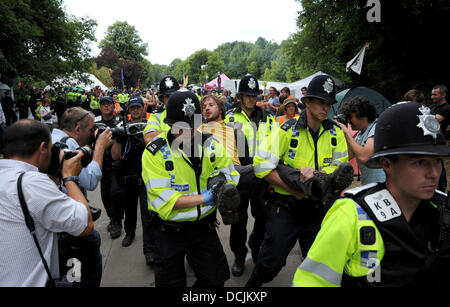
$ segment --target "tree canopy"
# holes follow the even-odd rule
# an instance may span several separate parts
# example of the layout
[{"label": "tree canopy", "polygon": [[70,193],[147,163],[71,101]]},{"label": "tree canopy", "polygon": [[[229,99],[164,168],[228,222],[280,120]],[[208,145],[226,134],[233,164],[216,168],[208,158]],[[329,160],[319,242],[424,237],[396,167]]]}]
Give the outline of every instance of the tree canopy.
[{"label": "tree canopy", "polygon": [[76,18],[67,14],[62,7],[62,0],[1,0],[0,5],[0,16],[1,20],[0,27],[0,72],[12,78],[19,77],[50,82],[57,76],[69,73],[87,71],[91,65],[90,56],[90,43],[95,40],[94,31],[96,24],[94,20],[83,18]]},{"label": "tree canopy", "polygon": [[[300,13],[297,21],[300,31],[288,39],[283,49],[289,60],[289,72],[293,77],[298,78],[319,70],[329,73],[354,86],[362,85],[373,88],[384,94],[392,101],[399,101],[408,89],[417,88],[427,94],[436,84],[447,82],[450,61],[446,60],[446,48],[438,46],[439,42],[445,43],[447,39],[442,36],[442,29],[450,29],[450,8],[448,1],[436,0],[413,0],[381,1],[381,22],[369,22],[366,15],[371,7],[366,7],[368,1],[308,0],[296,0],[302,3],[303,9]],[[371,47],[366,53],[362,74],[349,73],[345,72],[345,64],[353,58],[367,41]]]}]

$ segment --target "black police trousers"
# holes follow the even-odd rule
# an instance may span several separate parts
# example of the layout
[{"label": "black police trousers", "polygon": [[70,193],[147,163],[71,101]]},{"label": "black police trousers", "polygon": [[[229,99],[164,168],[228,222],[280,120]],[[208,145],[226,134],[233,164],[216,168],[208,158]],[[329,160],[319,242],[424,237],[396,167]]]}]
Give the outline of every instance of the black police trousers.
[{"label": "black police trousers", "polygon": [[122,181],[123,201],[125,216],[124,225],[124,229],[127,234],[134,235],[135,233],[137,221],[137,214],[138,202],[146,204],[147,202],[147,195],[145,187],[140,179],[140,176],[125,176],[124,178],[120,178]]},{"label": "black police trousers", "polygon": [[101,183],[101,197],[104,207],[111,222],[112,223],[120,224],[121,225],[124,214],[124,207],[122,195],[122,188],[118,180],[118,178],[115,172],[110,172],[104,171],[102,176]]},{"label": "black police trousers", "polygon": [[215,213],[211,214],[200,221],[179,223],[162,221],[154,212],[154,216],[152,220],[151,227],[155,245],[154,254],[155,287],[186,287],[185,257],[196,276],[196,281],[193,286],[196,287],[223,287],[225,282],[230,276],[227,259],[215,228],[216,224]]},{"label": "black police trousers", "polygon": [[286,264],[286,259],[298,240],[302,254],[305,258],[314,241],[326,212],[323,206],[314,207],[314,201],[306,200],[298,201],[295,207],[291,209],[287,208],[284,201],[278,197],[281,194],[276,194],[277,196],[272,197],[269,201],[266,229],[264,239],[259,252],[257,263],[246,286],[260,286],[264,283],[272,281]]},{"label": "black police trousers", "polygon": [[248,208],[250,204],[251,209],[251,213],[254,218],[254,224],[253,229],[249,237],[248,244],[252,252],[253,259],[259,254],[259,250],[264,238],[267,211],[263,197],[262,199],[263,191],[256,191],[250,192],[240,195],[240,205],[238,209],[239,219],[237,223],[231,225],[230,230],[230,247],[235,256],[235,260],[237,263],[244,264],[248,249],[246,246],[247,236]]},{"label": "black police trousers", "polygon": [[264,180],[255,177],[252,165],[243,166],[235,165],[235,169],[240,173],[240,179],[237,188],[240,193],[240,205],[238,211],[239,217],[239,221],[230,227],[230,247],[235,256],[235,261],[240,264],[244,264],[248,250],[246,246],[247,238],[248,206],[251,205],[251,213],[255,220],[253,229],[249,238],[248,244],[252,252],[252,257],[256,260],[259,250],[264,238],[267,210],[265,204],[266,200],[264,199],[266,184]]}]

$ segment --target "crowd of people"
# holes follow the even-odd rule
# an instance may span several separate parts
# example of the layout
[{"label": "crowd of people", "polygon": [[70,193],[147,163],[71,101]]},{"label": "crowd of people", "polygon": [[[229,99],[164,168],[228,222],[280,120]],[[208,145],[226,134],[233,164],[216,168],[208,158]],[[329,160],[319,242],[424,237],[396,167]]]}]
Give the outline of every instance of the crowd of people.
[{"label": "crowd of people", "polygon": [[[105,92],[95,89],[90,92],[67,91],[34,92],[15,103],[6,93],[0,112],[4,159],[0,159],[0,185],[6,187],[0,198],[0,286],[57,286],[67,272],[64,263],[76,257],[82,264],[81,277],[76,284],[86,287],[100,286],[102,274],[101,238],[94,225],[100,210],[89,205],[86,192],[95,190],[100,183],[101,199],[109,221],[107,229],[112,240],[125,235],[121,243],[124,248],[132,245],[136,235],[138,207],[142,221],[143,254],[146,264],[154,269],[156,287],[186,287],[185,259],[193,269],[198,287],[222,287],[231,276],[242,277],[249,249],[255,265],[245,286],[259,287],[273,280],[286,264],[286,259],[298,241],[302,254],[297,271],[292,273],[294,286],[393,286],[448,285],[450,265],[450,210],[445,192],[447,187],[443,158],[449,155],[446,137],[450,113],[446,86],[438,85],[431,90],[432,108],[422,105],[425,96],[416,90],[407,91],[405,101],[392,105],[379,116],[373,103],[366,97],[358,96],[342,102],[335,120],[328,119],[331,107],[337,103],[335,81],[328,75],[318,75],[302,91],[301,101],[292,96],[288,87],[279,91],[273,86],[265,97],[255,76],[248,74],[242,77],[235,98],[227,90],[210,93],[191,91],[181,87],[175,77],[167,76],[161,80],[158,90]],[[219,221],[230,226],[229,246],[235,257],[230,269],[216,230]],[[355,157],[361,174],[362,187],[345,191],[354,182],[354,168],[348,161]],[[255,217],[251,235],[247,235],[248,211]]]}]

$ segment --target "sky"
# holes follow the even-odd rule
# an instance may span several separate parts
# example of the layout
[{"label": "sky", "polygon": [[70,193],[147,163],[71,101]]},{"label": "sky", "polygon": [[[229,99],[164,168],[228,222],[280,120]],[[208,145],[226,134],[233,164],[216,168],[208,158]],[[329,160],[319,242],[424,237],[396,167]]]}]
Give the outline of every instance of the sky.
[{"label": "sky", "polygon": [[100,52],[97,44],[104,38],[108,27],[117,21],[125,21],[134,26],[142,40],[148,44],[149,54],[147,58],[152,64],[159,64],[168,65],[176,58],[184,60],[193,53],[205,48],[211,51],[223,43],[237,41],[244,41],[254,43],[260,35],[267,40],[279,43],[298,31],[296,21],[302,5],[293,0],[226,0],[222,1],[212,0],[151,0],[64,0],[63,4],[68,14],[80,17],[88,17],[97,21],[96,35],[97,41],[91,45],[91,56],[97,56]]}]

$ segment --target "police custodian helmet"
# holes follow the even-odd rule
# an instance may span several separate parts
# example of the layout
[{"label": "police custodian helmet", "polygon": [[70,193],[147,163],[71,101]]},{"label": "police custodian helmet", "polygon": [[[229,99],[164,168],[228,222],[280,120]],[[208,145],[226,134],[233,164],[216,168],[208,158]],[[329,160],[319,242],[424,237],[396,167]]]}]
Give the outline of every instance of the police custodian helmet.
[{"label": "police custodian helmet", "polygon": [[174,77],[169,75],[169,76],[164,77],[160,82],[159,91],[161,96],[162,95],[168,95],[172,94],[180,89],[180,86],[178,82]]},{"label": "police custodian helmet", "polygon": [[[181,128],[194,128],[194,114],[201,114],[201,109],[199,101],[196,95],[190,91],[186,89],[180,89],[170,96],[166,109],[167,115],[164,122],[171,126],[177,126]],[[182,125],[183,122],[188,124]],[[200,119],[200,124],[202,123]]]},{"label": "police custodian helmet", "polygon": [[301,98],[301,102],[305,103],[305,98],[316,98],[327,101],[331,105],[337,103],[336,98],[336,87],[335,82],[331,76],[325,75],[318,75],[311,80],[307,88],[307,92],[305,96]]},{"label": "police custodian helmet", "polygon": [[247,73],[240,81],[237,94],[241,94],[251,96],[257,96],[261,94],[262,94],[262,90],[260,90],[258,81],[256,77],[252,75],[248,74]]},{"label": "police custodian helmet", "polygon": [[403,154],[441,156],[449,156],[449,149],[443,136],[440,132],[440,125],[434,115],[430,114],[429,108],[417,102],[399,102],[386,110],[381,114],[377,121],[374,143],[374,154],[366,164],[369,168],[377,168],[381,167],[379,159],[385,156]]}]

